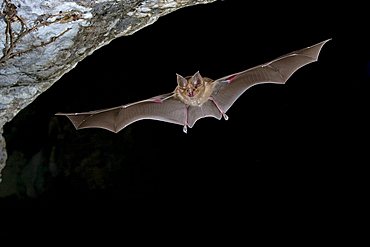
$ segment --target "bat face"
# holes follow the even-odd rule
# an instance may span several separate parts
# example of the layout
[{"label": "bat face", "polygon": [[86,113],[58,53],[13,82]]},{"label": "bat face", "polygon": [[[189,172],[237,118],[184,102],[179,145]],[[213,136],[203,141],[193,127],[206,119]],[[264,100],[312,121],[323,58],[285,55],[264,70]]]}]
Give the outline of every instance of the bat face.
[{"label": "bat face", "polygon": [[198,71],[193,76],[185,78],[177,74],[177,81],[178,85],[175,90],[175,94],[177,98],[181,100],[184,104],[194,106],[200,106],[208,100],[213,91],[212,80],[208,78],[203,78]]}]

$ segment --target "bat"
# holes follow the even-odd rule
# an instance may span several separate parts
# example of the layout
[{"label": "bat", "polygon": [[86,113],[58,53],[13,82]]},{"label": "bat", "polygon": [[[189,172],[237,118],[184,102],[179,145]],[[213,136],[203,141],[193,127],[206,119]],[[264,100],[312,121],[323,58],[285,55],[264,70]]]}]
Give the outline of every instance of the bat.
[{"label": "bat", "polygon": [[183,131],[187,134],[187,127],[192,128],[198,119],[209,117],[213,117],[220,120],[221,118],[228,119],[226,112],[234,103],[246,90],[255,85],[265,83],[285,84],[295,71],[307,64],[317,61],[321,48],[329,39],[319,43],[284,55],[264,64],[214,80],[201,76],[198,70],[193,76],[184,77],[176,73],[177,81],[177,86],[173,92],[157,96],[144,100],[112,108],[100,110],[78,113],[59,113],[55,114],[68,117],[76,129],[91,128],[102,128],[117,133],[129,125],[139,120],[148,119],[163,121],[183,126]]}]

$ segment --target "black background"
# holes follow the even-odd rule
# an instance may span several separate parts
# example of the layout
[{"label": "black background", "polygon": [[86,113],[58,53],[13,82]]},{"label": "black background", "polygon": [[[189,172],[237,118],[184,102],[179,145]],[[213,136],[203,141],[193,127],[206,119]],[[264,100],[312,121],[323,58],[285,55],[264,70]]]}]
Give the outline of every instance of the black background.
[{"label": "black background", "polygon": [[[81,62],[5,126],[5,134],[9,155],[16,151],[24,153],[25,160],[41,150],[50,157],[53,148],[59,165],[57,175],[48,177],[41,192],[30,198],[24,193],[4,198],[2,204],[11,208],[74,208],[80,205],[88,207],[117,208],[140,200],[145,211],[157,204],[170,201],[164,208],[174,210],[184,205],[197,212],[198,206],[205,203],[208,212],[213,210],[242,217],[250,207],[268,212],[303,212],[312,216],[319,212],[334,216],[336,208],[332,202],[352,193],[356,167],[362,164],[360,143],[363,138],[364,83],[369,79],[369,50],[365,42],[366,28],[365,15],[361,15],[360,8],[327,8],[313,3],[292,5],[262,3],[250,5],[242,1],[229,0],[186,8],[162,17],[155,23],[131,36],[119,38],[98,50]],[[295,73],[285,85],[264,84],[249,89],[228,112],[229,120],[203,119],[184,135],[181,126],[155,121],[139,121],[117,134],[98,129],[75,130],[66,118],[53,116],[57,112],[78,112],[117,106],[172,91],[176,85],[175,72],[187,77],[199,70],[203,76],[218,78],[268,61],[286,53],[329,39],[333,39],[323,47],[318,62],[305,66]],[[88,172],[91,167],[99,167],[98,171],[106,171],[102,183],[90,182]],[[86,160],[93,165],[81,166],[82,160],[94,153],[97,157]],[[73,173],[65,175],[65,166]],[[72,166],[79,166],[83,170],[75,171]],[[113,164],[113,168],[105,169]]]}]

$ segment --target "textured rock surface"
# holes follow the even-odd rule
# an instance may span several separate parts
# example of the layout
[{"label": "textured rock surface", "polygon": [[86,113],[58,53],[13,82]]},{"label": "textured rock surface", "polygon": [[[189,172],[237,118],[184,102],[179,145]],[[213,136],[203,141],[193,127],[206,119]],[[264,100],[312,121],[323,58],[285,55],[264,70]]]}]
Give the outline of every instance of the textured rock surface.
[{"label": "textured rock surface", "polygon": [[161,16],[183,7],[213,2],[217,0],[76,0],[71,1],[57,0],[3,0],[0,6],[1,10],[0,15],[0,174],[5,165],[6,157],[5,141],[2,135],[2,128],[4,124],[12,119],[18,112],[29,104],[39,95],[47,89],[64,74],[73,68],[80,61],[97,49],[107,44],[112,40],[121,36],[129,35],[154,22]]}]

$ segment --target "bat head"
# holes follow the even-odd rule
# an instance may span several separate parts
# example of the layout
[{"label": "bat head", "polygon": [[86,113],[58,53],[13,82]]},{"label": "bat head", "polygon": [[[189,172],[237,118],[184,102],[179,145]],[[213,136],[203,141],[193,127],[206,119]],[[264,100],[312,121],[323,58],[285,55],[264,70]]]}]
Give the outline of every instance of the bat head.
[{"label": "bat head", "polygon": [[205,83],[198,70],[193,76],[185,78],[180,75],[177,74],[178,92],[180,94],[184,97],[187,98],[193,98],[199,96],[204,91]]}]

